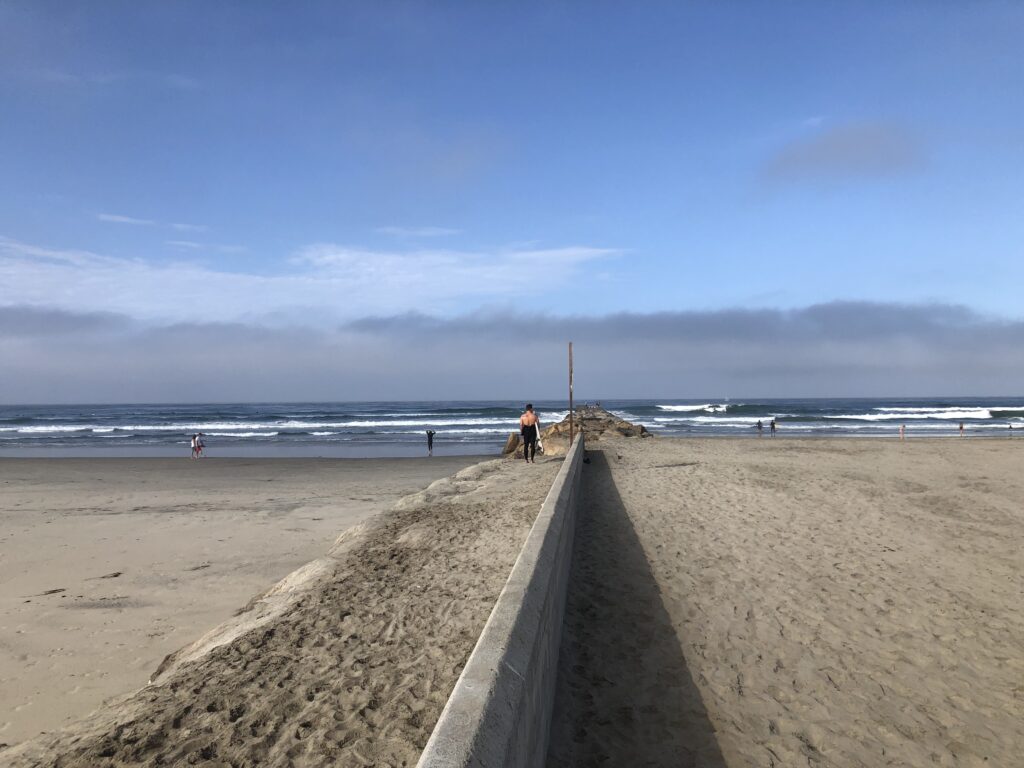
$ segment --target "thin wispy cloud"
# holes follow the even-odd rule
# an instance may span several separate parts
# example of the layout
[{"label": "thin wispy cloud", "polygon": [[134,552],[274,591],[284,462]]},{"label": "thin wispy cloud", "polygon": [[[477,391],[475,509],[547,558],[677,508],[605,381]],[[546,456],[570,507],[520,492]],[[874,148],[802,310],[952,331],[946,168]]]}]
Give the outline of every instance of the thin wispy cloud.
[{"label": "thin wispy cloud", "polygon": [[387,226],[375,229],[377,233],[403,238],[426,238],[452,236],[460,234],[463,230],[451,228],[433,226],[415,227]]},{"label": "thin wispy cloud", "polygon": [[922,139],[904,127],[887,122],[863,122],[831,125],[820,123],[805,123],[806,127],[816,128],[823,125],[820,130],[790,142],[769,158],[761,170],[762,179],[774,183],[808,181],[829,181],[891,177],[921,169],[925,162],[925,148]]},{"label": "thin wispy cloud", "polygon": [[226,254],[241,253],[247,250],[244,246],[234,245],[215,244],[186,240],[165,240],[165,244],[176,248],[197,251],[213,251]]},{"label": "thin wispy cloud", "polygon": [[[378,312],[403,312],[412,309],[443,312],[461,311],[482,301],[503,301],[561,288],[591,262],[615,256],[616,250],[578,246],[544,249],[473,252],[446,250],[382,251],[319,243],[301,249],[272,275],[218,270],[186,260],[171,264],[113,257],[86,251],[51,249],[0,237],[0,304],[24,304],[76,311],[113,311],[144,319],[170,321],[190,319],[198,306],[209,319],[227,321],[270,315],[343,319]],[[195,256],[209,245],[193,240],[169,240],[169,244]]]},{"label": "thin wispy cloud", "polygon": [[165,224],[156,220],[141,218],[119,214],[104,213],[100,213],[95,216],[101,222],[133,225],[142,226],[157,226],[168,227],[177,231],[186,232],[206,232],[209,228],[205,225],[201,225],[185,223],[169,223]]},{"label": "thin wispy cloud", "polygon": [[153,220],[133,217],[118,214],[100,213],[95,216],[100,222],[124,224],[143,226],[156,226],[157,222]]}]

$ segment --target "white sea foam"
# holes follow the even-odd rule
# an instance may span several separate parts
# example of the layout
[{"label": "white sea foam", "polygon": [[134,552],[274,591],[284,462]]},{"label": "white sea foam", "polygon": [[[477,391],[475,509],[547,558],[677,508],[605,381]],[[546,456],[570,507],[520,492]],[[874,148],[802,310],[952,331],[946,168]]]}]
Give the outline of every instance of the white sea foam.
[{"label": "white sea foam", "polygon": [[[506,434],[511,430],[498,428],[480,428],[450,429],[439,428],[435,431],[440,435],[480,434]],[[419,435],[423,434],[422,430],[403,430],[390,433],[393,434],[414,435]]]},{"label": "white sea foam", "polygon": [[880,413],[845,414],[827,416],[831,419],[874,421],[925,419],[938,419],[955,421],[969,419],[992,419],[989,409],[974,408],[968,409],[895,409]]},{"label": "white sea foam", "polygon": [[[430,420],[408,419],[386,420],[361,420],[330,422],[289,421],[267,422],[198,422],[163,424],[141,424],[106,426],[90,424],[58,425],[40,425],[0,428],[4,431],[15,431],[23,434],[98,431],[151,432],[204,432],[210,434],[219,431],[293,430],[355,428],[379,428],[420,426],[424,427],[472,425],[506,425],[511,428],[517,424],[517,420],[510,418],[493,418],[458,418]],[[551,423],[562,419],[556,413],[548,416],[541,414],[542,423]]]},{"label": "white sea foam", "polygon": [[698,405],[657,405],[658,409],[666,411],[679,412],[697,412],[701,411],[714,412],[725,412],[730,404],[715,404],[707,403]]},{"label": "white sea foam", "polygon": [[214,432],[204,433],[205,436],[228,437],[240,438],[241,437],[272,437],[280,434],[276,432]]},{"label": "white sea foam", "polygon": [[877,407],[872,410],[884,412],[921,412],[936,413],[949,412],[954,413],[961,412],[965,410],[983,410],[988,412],[997,411],[1020,411],[1024,412],[1024,407],[1018,406],[966,406],[944,407]]},{"label": "white sea foam", "polygon": [[674,418],[670,417],[655,417],[654,421],[663,424],[707,424],[727,426],[756,424],[759,420],[765,423],[770,422],[773,417],[771,415],[763,416],[758,416],[735,416],[725,417],[703,416],[679,417]]}]

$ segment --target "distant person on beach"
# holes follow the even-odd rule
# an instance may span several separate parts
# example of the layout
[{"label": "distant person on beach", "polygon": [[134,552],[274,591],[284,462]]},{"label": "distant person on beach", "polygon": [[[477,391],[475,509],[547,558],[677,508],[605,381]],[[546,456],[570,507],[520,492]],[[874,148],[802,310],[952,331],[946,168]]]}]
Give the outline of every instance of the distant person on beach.
[{"label": "distant person on beach", "polygon": [[899,438],[902,442],[905,438],[905,425],[901,424],[899,428]]},{"label": "distant person on beach", "polygon": [[538,437],[539,435],[539,420],[533,408],[533,404],[526,404],[525,411],[520,418],[520,423],[521,433],[524,444],[524,460],[535,463],[535,457]]},{"label": "distant person on beach", "polygon": [[959,422],[959,436],[964,438],[965,434],[965,426],[963,422]]},{"label": "distant person on beach", "polygon": [[757,434],[759,438],[763,436],[763,423],[761,420],[757,420],[756,426]]},{"label": "distant person on beach", "polygon": [[770,423],[770,433],[772,437],[775,437],[777,428],[775,418],[773,417]]},{"label": "distant person on beach", "polygon": [[202,458],[205,445],[203,439],[203,433],[198,433],[196,437],[196,458]]},{"label": "distant person on beach", "polygon": [[427,439],[428,455],[432,456],[434,436],[437,433],[433,430],[427,430],[426,433]]},{"label": "distant person on beach", "polygon": [[191,438],[190,445],[191,443],[191,458],[195,460],[198,456],[198,433],[195,433]]}]

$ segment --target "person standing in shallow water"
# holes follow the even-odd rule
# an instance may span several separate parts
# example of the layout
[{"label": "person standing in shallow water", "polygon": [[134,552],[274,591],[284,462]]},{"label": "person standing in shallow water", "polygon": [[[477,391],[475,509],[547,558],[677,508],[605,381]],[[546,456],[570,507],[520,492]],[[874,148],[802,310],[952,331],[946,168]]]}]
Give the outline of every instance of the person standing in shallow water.
[{"label": "person standing in shallow water", "polygon": [[525,411],[520,418],[520,427],[524,445],[523,449],[525,461],[535,463],[536,446],[539,433],[539,420],[533,409],[533,404],[526,404]]},{"label": "person standing in shallow water", "polygon": [[776,436],[776,431],[777,429],[775,417],[771,419],[770,426],[770,433],[772,437]]},{"label": "person standing in shallow water", "polygon": [[756,425],[757,435],[760,438],[763,434],[763,424],[761,420],[758,420]]},{"label": "person standing in shallow water", "polygon": [[428,455],[432,456],[434,436],[437,433],[433,430],[427,430],[426,433],[427,439]]}]

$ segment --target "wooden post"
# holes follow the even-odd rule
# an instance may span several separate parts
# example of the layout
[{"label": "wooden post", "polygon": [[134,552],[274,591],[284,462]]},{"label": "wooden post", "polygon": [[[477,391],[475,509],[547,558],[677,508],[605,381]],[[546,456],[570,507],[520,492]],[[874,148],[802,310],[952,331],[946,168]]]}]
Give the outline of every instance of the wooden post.
[{"label": "wooden post", "polygon": [[570,434],[570,447],[574,439],[574,421],[573,398],[573,353],[572,342],[569,342],[568,347],[569,377],[569,412]]}]

